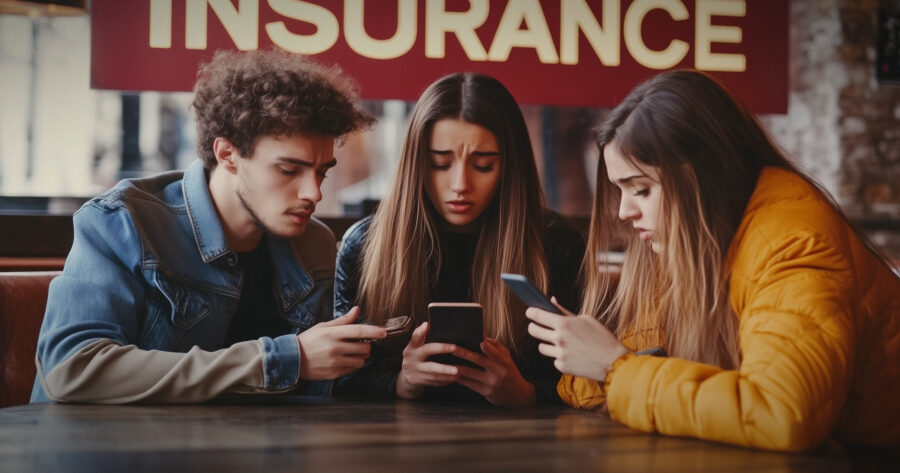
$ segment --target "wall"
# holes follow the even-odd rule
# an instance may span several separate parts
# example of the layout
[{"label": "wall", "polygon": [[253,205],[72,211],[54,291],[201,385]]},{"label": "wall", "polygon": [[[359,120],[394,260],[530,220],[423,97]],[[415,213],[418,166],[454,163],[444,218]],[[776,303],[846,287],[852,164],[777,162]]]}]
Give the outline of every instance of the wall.
[{"label": "wall", "polygon": [[[900,258],[900,126],[900,85],[877,83],[875,71],[878,0],[793,0],[791,4],[790,53],[790,87],[789,110],[787,116],[766,116],[761,119],[774,138],[801,168],[809,172],[829,190],[852,220],[861,222],[874,242],[891,257]],[[900,0],[882,0],[883,5],[894,8],[900,6]]]}]

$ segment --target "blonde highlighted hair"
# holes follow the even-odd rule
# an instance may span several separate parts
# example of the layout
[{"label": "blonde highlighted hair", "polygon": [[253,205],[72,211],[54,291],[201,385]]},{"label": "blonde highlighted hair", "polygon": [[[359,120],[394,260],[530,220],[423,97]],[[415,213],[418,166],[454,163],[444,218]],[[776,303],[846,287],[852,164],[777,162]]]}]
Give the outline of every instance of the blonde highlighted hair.
[{"label": "blonde highlighted hair", "polygon": [[465,73],[445,76],[428,87],[419,99],[411,115],[399,164],[390,189],[376,212],[363,248],[359,298],[359,305],[371,320],[380,320],[396,315],[412,315],[418,324],[426,319],[426,306],[440,270],[441,258],[441,218],[425,194],[424,186],[429,160],[427,152],[434,123],[443,119],[458,119],[484,127],[493,133],[500,148],[501,172],[499,187],[492,202],[479,218],[481,222],[471,275],[473,299],[484,307],[484,335],[498,339],[513,352],[521,352],[527,332],[523,306],[500,281],[500,272],[522,273],[530,278],[545,292],[549,286],[547,266],[542,241],[544,202],[532,149],[523,117],[513,97],[499,81],[484,75]]},{"label": "blonde highlighted hair", "polygon": [[695,71],[673,71],[664,73],[636,87],[595,131],[602,158],[605,147],[612,146],[633,163],[658,168],[662,190],[659,235],[663,242],[661,254],[654,254],[648,245],[631,235],[618,285],[612,285],[608,275],[591,269],[591,256],[610,249],[614,229],[617,225],[618,193],[608,179],[603,159],[597,168],[597,187],[583,272],[586,287],[583,311],[596,314],[621,337],[645,327],[663,332],[668,352],[673,356],[733,369],[740,364],[738,321],[729,304],[727,252],[763,167],[774,166],[797,171],[780,153],[751,114],[711,77]]}]

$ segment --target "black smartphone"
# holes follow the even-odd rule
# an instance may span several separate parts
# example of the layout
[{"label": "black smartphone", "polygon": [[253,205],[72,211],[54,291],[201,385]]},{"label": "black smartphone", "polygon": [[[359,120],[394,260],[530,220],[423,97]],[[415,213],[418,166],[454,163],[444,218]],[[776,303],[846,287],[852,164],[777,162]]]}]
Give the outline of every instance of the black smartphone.
[{"label": "black smartphone", "polygon": [[647,355],[661,357],[667,357],[666,350],[659,346],[654,347],[643,350],[636,352],[637,355]]},{"label": "black smartphone", "polygon": [[[399,316],[383,320],[365,321],[360,324],[377,326],[385,328],[387,333],[385,340],[393,335],[409,332],[412,322],[411,316]],[[355,340],[355,341],[362,342],[379,342],[382,340],[364,339]]]},{"label": "black smartphone", "polygon": [[410,316],[399,316],[384,320],[370,321],[363,322],[363,324],[377,326],[385,328],[387,332],[387,337],[395,334],[408,332],[411,326],[412,320]]},{"label": "black smartphone", "polygon": [[506,285],[529,307],[536,307],[557,314],[563,315],[561,311],[524,275],[511,273],[501,273],[501,278]]},{"label": "black smartphone", "polygon": [[[425,342],[429,343],[433,342],[450,343],[477,353],[481,353],[480,345],[483,340],[483,310],[481,305],[477,303],[455,303],[437,302],[428,304],[428,311],[429,327]],[[444,354],[432,356],[430,360],[445,364],[463,364],[471,366],[478,366],[452,355]]]}]

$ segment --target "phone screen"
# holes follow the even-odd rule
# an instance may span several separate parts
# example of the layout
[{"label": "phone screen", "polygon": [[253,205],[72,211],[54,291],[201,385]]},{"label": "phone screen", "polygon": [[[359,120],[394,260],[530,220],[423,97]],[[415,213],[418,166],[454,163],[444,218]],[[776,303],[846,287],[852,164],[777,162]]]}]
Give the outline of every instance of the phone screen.
[{"label": "phone screen", "polygon": [[562,312],[529,280],[524,275],[511,273],[501,273],[501,278],[514,293],[529,307],[536,307],[554,313],[562,315]]},{"label": "phone screen", "polygon": [[[429,322],[430,326],[426,338],[426,343],[436,342],[451,343],[477,353],[481,352],[480,345],[483,340],[483,310],[480,304],[474,303],[430,303],[428,307]],[[451,355],[436,355],[430,358],[437,362],[445,364],[465,364],[475,366],[469,362]]]}]

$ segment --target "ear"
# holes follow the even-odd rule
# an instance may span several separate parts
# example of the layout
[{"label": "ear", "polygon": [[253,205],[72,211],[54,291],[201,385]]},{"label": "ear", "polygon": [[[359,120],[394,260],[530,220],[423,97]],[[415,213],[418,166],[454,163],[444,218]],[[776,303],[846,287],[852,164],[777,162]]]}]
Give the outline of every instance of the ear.
[{"label": "ear", "polygon": [[237,159],[241,159],[236,147],[231,141],[223,137],[217,137],[214,141],[213,145],[214,157],[215,155],[219,167],[232,174],[237,174]]}]

